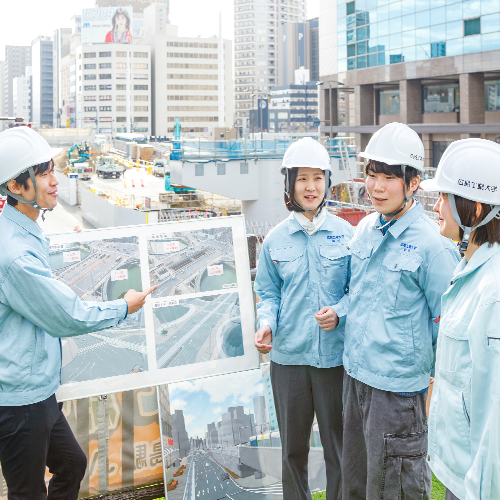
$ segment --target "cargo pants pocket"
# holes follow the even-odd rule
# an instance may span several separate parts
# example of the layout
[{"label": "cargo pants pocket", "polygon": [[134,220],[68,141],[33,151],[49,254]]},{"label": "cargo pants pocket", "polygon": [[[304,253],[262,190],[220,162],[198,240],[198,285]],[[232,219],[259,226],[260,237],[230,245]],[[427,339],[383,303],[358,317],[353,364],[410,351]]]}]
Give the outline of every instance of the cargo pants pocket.
[{"label": "cargo pants pocket", "polygon": [[427,454],[427,428],[424,431],[400,435],[392,434],[384,434],[384,462],[382,474],[381,500],[429,500],[431,487],[431,472],[426,460]]}]

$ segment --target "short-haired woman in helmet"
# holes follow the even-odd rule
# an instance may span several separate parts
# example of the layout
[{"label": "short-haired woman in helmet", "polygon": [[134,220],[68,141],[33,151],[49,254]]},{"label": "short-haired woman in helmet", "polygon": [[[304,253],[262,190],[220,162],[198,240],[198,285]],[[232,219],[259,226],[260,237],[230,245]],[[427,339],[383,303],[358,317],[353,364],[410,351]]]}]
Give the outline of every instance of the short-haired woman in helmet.
[{"label": "short-haired woman in helmet", "polygon": [[481,139],[467,139],[453,142],[445,152],[438,166],[435,178],[422,183],[423,189],[440,192],[440,197],[434,209],[439,215],[440,234],[458,241],[463,258],[455,270],[450,286],[442,298],[441,325],[437,348],[436,373],[430,408],[428,461],[435,475],[447,488],[447,500],[491,500],[500,498],[500,226],[500,145]]},{"label": "short-haired woman in helmet", "polygon": [[311,498],[308,483],[308,457],[313,419],[316,414],[326,464],[327,500],[337,500],[341,488],[343,348],[343,328],[348,305],[347,289],[350,271],[350,256],[346,246],[354,231],[349,223],[329,213],[324,206],[330,183],[330,156],[324,147],[311,138],[303,138],[289,147],[283,159],[282,172],[285,176],[285,204],[291,215],[271,231],[263,242],[254,289],[259,297],[258,310],[259,328],[255,335],[255,345],[262,354],[270,353],[271,364],[270,371],[282,447],[282,470],[283,498],[288,499],[305,500]]}]

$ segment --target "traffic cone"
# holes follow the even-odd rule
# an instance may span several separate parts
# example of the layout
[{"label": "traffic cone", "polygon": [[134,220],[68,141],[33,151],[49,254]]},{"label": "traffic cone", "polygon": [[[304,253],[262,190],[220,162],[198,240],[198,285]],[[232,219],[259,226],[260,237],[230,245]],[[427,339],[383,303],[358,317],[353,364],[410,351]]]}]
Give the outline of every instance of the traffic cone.
[{"label": "traffic cone", "polygon": [[135,183],[133,178],[131,181],[132,185],[132,187],[135,187]]},{"label": "traffic cone", "polygon": [[141,181],[141,187],[144,187],[144,183],[142,178]]}]

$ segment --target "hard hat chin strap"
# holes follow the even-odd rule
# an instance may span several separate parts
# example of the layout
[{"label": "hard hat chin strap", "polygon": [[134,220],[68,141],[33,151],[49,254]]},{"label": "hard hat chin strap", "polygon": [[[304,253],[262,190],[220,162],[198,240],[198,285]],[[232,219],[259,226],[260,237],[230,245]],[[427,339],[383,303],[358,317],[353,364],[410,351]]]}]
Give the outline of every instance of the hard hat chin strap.
[{"label": "hard hat chin strap", "polygon": [[448,196],[451,212],[454,220],[464,232],[462,239],[459,246],[459,251],[463,254],[467,250],[470,238],[471,232],[480,227],[488,223],[494,218],[500,219],[500,205],[495,205],[487,216],[478,224],[474,226],[467,226],[463,225],[459,216],[456,206],[455,195],[448,192]]},{"label": "hard hat chin strap", "polygon": [[285,171],[285,193],[288,198],[293,205],[303,211],[314,215],[314,217],[318,216],[321,210],[326,203],[327,199],[330,180],[330,171],[326,170],[324,171],[325,177],[325,192],[323,200],[316,210],[317,211],[312,211],[304,208],[297,203],[294,198],[293,199],[290,195],[289,170],[288,167]]},{"label": "hard hat chin strap", "polygon": [[38,205],[37,200],[37,186],[33,167],[31,167],[27,170],[31,179],[35,192],[35,197],[33,201],[29,201],[22,197],[11,192],[7,187],[7,183],[1,186],[0,187],[0,193],[6,196],[10,196],[19,202],[31,205],[32,206],[37,209],[47,211],[51,211],[54,209],[44,209]]}]

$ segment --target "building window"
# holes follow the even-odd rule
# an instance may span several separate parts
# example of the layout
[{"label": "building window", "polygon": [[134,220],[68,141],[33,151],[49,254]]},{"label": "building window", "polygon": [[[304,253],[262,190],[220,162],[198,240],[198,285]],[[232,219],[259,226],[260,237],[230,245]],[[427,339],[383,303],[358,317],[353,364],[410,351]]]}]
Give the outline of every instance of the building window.
[{"label": "building window", "polygon": [[116,79],[126,79],[126,73],[116,73],[115,76]]},{"label": "building window", "polygon": [[148,90],[148,85],[134,85],[134,90]]},{"label": "building window", "polygon": [[116,106],[116,111],[126,111],[126,106]]},{"label": "building window", "polygon": [[400,90],[379,90],[379,115],[394,115],[400,113]]},{"label": "building window", "polygon": [[116,53],[116,57],[125,57],[127,56],[127,52],[125,51],[117,51]]},{"label": "building window", "polygon": [[134,122],[148,122],[148,117],[134,117]]},{"label": "building window", "polygon": [[134,101],[148,101],[148,96],[146,95],[135,95],[134,97]]},{"label": "building window", "polygon": [[96,101],[96,96],[94,95],[90,96],[84,96],[84,101]]},{"label": "building window", "polygon": [[94,80],[96,79],[96,75],[94,74],[87,74],[89,75],[84,75],[84,80]]},{"label": "building window", "polygon": [[121,69],[126,69],[126,63],[118,62],[119,63],[115,63],[116,68]]},{"label": "building window", "polygon": [[221,162],[217,162],[217,175],[226,175],[226,164]]},{"label": "building window", "polygon": [[106,84],[108,85],[100,85],[100,90],[112,90],[112,85],[110,84]]},{"label": "building window", "polygon": [[433,168],[437,168],[442,156],[447,148],[451,143],[450,141],[433,141]]},{"label": "building window", "polygon": [[118,122],[126,122],[126,117],[117,117],[116,120]]},{"label": "building window", "polygon": [[116,97],[116,101],[126,101],[126,96],[124,95],[117,95]]},{"label": "building window", "polygon": [[500,80],[485,82],[485,111],[500,111]]},{"label": "building window", "polygon": [[199,163],[195,164],[195,176],[204,176],[204,164],[200,164]]},{"label": "building window", "polygon": [[107,100],[112,100],[112,96],[110,95],[101,95],[99,98],[100,101]]},{"label": "building window", "polygon": [[133,77],[135,79],[148,79],[149,77],[149,75],[147,74],[134,74]]},{"label": "building window", "polygon": [[112,63],[100,63],[99,66],[100,69],[110,69],[112,67],[111,64]]},{"label": "building window", "polygon": [[100,106],[99,109],[101,111],[112,111],[112,107],[110,106]]},{"label": "building window", "polygon": [[126,84],[117,84],[116,86],[116,90],[126,90]]},{"label": "building window", "polygon": [[102,57],[111,57],[111,51],[107,51],[103,52],[99,52],[99,56]]},{"label": "building window", "polygon": [[134,106],[134,111],[148,111],[148,106]]},{"label": "building window", "polygon": [[464,20],[464,36],[470,36],[478,34],[482,33],[481,32],[480,17],[479,17],[472,19]]},{"label": "building window", "polygon": [[85,85],[84,88],[85,91],[95,91],[96,89],[96,85]]},{"label": "building window", "polygon": [[146,58],[148,57],[148,53],[146,52],[134,52],[133,55],[135,57],[142,58]]},{"label": "building window", "polygon": [[95,58],[96,56],[96,52],[92,52],[88,53],[84,53],[84,58]]},{"label": "building window", "polygon": [[91,69],[96,69],[96,64],[84,64],[84,69],[88,70]]},{"label": "building window", "polygon": [[240,162],[240,174],[248,174],[248,163],[246,162]]},{"label": "building window", "polygon": [[100,74],[100,79],[111,79],[112,77],[112,75],[110,74]]},{"label": "building window", "polygon": [[347,16],[355,13],[355,1],[351,1],[351,2],[346,3],[346,14]]},{"label": "building window", "polygon": [[459,88],[458,84],[448,84],[444,85],[435,85],[423,86],[423,113],[450,112],[459,111]]},{"label": "building window", "polygon": [[444,42],[431,43],[431,58],[440,57],[446,56],[446,42],[442,41]]},{"label": "building window", "polygon": [[133,66],[134,69],[148,69],[148,64],[146,63],[134,63]]},{"label": "building window", "polygon": [[88,107],[84,107],[84,111],[87,112],[94,112],[96,111],[96,107],[95,106],[92,106]]},{"label": "building window", "polygon": [[112,122],[112,117],[100,117],[99,120],[99,122]]}]

